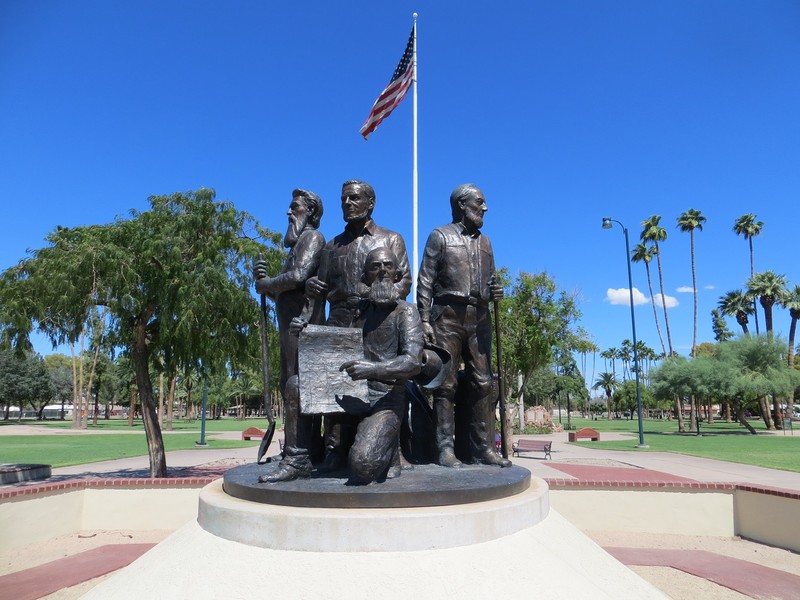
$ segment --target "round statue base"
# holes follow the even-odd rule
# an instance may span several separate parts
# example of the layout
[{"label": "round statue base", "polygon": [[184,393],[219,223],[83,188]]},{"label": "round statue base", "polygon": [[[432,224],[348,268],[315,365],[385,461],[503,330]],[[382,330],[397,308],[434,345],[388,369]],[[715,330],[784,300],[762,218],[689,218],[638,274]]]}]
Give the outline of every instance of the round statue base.
[{"label": "round statue base", "polygon": [[518,466],[507,468],[485,465],[465,465],[460,468],[448,468],[432,464],[416,465],[413,469],[404,471],[400,477],[367,485],[351,484],[345,470],[324,474],[313,473],[311,477],[276,483],[258,483],[259,476],[268,474],[277,468],[277,463],[265,465],[249,464],[229,469],[224,475],[223,490],[230,496],[252,502],[296,507],[319,508],[401,508],[458,505],[506,498],[522,492],[530,486],[531,475],[528,470]]},{"label": "round statue base", "polygon": [[[202,490],[199,503],[198,523],[205,530],[218,537],[257,547],[296,551],[325,552],[391,552],[450,548],[486,542],[532,527],[543,520],[549,512],[548,489],[544,480],[531,479],[528,471],[519,467],[502,471],[521,471],[524,491],[496,499],[461,504],[379,508],[317,508],[268,504],[235,498],[224,491],[222,481],[218,480]],[[361,486],[358,491],[374,500],[385,492],[369,492],[366,488],[380,488],[384,485]],[[501,477],[501,470],[494,466],[492,476]],[[339,488],[348,489],[340,483]]]}]

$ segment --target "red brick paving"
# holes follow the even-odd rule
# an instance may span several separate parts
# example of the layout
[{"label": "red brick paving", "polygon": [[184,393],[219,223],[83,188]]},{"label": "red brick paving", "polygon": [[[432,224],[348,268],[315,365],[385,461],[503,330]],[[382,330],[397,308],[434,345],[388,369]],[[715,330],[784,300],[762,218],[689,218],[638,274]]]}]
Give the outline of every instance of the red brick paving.
[{"label": "red brick paving", "polygon": [[156,544],[113,544],[99,547],[28,569],[0,577],[0,600],[36,600],[64,588],[71,587],[117,570],[131,563]]},{"label": "red brick paving", "polygon": [[622,563],[629,566],[651,566],[670,567],[713,582],[755,599],[786,600],[797,600],[800,596],[800,576],[738,559],[700,550],[683,550],[608,547],[603,548]]},{"label": "red brick paving", "polygon": [[580,480],[605,481],[648,482],[670,482],[675,483],[694,482],[694,480],[662,472],[639,468],[613,467],[548,462],[547,466],[556,469]]}]

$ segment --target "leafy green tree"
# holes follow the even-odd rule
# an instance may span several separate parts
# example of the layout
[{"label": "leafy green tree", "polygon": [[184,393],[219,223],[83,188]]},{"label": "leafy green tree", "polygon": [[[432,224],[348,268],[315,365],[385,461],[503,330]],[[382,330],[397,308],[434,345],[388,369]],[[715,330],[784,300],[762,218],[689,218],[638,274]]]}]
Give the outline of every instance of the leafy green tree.
[{"label": "leafy green tree", "polygon": [[[635,380],[629,380],[620,384],[616,389],[614,395],[615,405],[616,411],[627,411],[630,419],[637,415],[636,383]],[[651,409],[656,408],[656,403],[651,387],[640,382],[640,393],[642,401],[643,409]]]},{"label": "leafy green tree", "polygon": [[785,345],[780,341],[764,336],[751,336],[719,344],[717,355],[719,360],[732,366],[740,376],[736,381],[738,398],[745,400],[755,398],[758,402],[763,420],[768,429],[776,429],[767,402],[767,397],[772,395],[775,413],[779,411],[779,398],[792,394],[797,384],[797,373],[789,369],[783,357]]},{"label": "leafy green tree", "polygon": [[740,290],[735,290],[729,292],[720,298],[718,302],[719,309],[723,315],[734,317],[738,323],[742,328],[744,335],[749,335],[748,324],[749,320],[748,315],[753,314],[754,310],[751,302],[747,295]]},{"label": "leafy green tree", "polygon": [[690,209],[678,216],[677,223],[678,228],[683,232],[688,232],[690,235],[690,248],[694,306],[693,315],[693,332],[692,355],[694,356],[695,349],[697,344],[697,323],[698,295],[695,256],[695,229],[702,231],[706,219],[698,209]]},{"label": "leafy green tree", "polygon": [[133,211],[130,218],[102,226],[57,229],[47,239],[49,244],[2,278],[12,291],[0,294],[18,300],[25,292],[35,300],[19,306],[27,311],[22,319],[10,319],[6,334],[24,334],[25,319],[49,335],[55,344],[65,338],[76,339],[90,307],[99,306],[108,309],[108,335],[113,345],[123,347],[133,368],[147,438],[151,477],[167,476],[164,446],[153,393],[150,358],[169,352],[174,362],[183,368],[209,374],[258,361],[257,306],[250,294],[252,263],[258,254],[266,251],[274,272],[279,268],[281,252],[274,242],[280,237],[272,235],[268,249],[254,239],[256,221],[227,202],[216,202],[214,190],[202,189],[196,191],[149,198],[150,209],[143,212]]},{"label": "leafy green tree", "polygon": [[[499,314],[504,360],[502,376],[507,387],[506,391],[512,403],[517,403],[531,376],[539,369],[550,367],[558,351],[575,351],[583,337],[576,325],[580,315],[574,296],[559,290],[555,282],[547,273],[532,274],[521,272],[508,293],[501,302]],[[507,286],[509,280],[503,269],[499,275]],[[522,374],[521,383],[515,386],[518,380],[517,374]],[[511,433],[511,427],[506,427],[507,432]]]},{"label": "leafy green tree", "polygon": [[72,402],[73,394],[73,384],[71,368],[71,359],[64,354],[56,353],[44,357],[44,363],[53,385],[53,394],[52,403],[57,404],[61,406],[59,419],[64,420],[65,416],[65,405]]},{"label": "leafy green tree", "polygon": [[[756,215],[749,213],[738,217],[733,226],[733,230],[736,235],[741,235],[747,240],[749,245],[750,267],[750,277],[755,276],[753,238],[761,233],[764,223],[757,220]],[[755,299],[753,299],[754,315],[756,330],[756,334],[759,335],[758,317],[755,308]]]},{"label": "leafy green tree", "polygon": [[26,407],[31,406],[37,413],[39,419],[41,419],[43,410],[53,396],[54,388],[48,372],[41,357],[32,352],[21,354],[6,350],[0,352],[0,403],[5,405],[4,420],[8,420],[11,406],[20,406],[19,419]]},{"label": "leafy green tree", "polygon": [[650,268],[650,263],[656,255],[656,247],[653,245],[649,245],[643,242],[641,242],[634,247],[631,257],[631,262],[643,262],[645,266],[649,291],[656,329],[658,334],[663,354],[666,355],[667,351],[661,330],[656,306],[654,298]]},{"label": "leafy green tree", "polygon": [[786,287],[788,282],[785,276],[777,274],[772,270],[757,273],[748,280],[747,285],[748,291],[751,296],[759,299],[764,311],[766,332],[768,337],[773,336],[773,307],[776,303],[781,304],[787,293]]},{"label": "leafy green tree", "polygon": [[[659,243],[667,240],[667,233],[665,229],[659,225],[661,219],[661,215],[653,215],[641,223],[643,230],[639,236],[642,241],[651,243],[654,247],[657,261],[662,305],[664,314],[669,354],[670,355],[674,354],[673,349],[667,309],[660,249]],[[655,301],[652,297],[650,301]]]},{"label": "leafy green tree", "polygon": [[712,328],[716,342],[722,342],[727,341],[735,337],[735,334],[729,329],[720,309],[714,309],[711,311],[712,321]]}]

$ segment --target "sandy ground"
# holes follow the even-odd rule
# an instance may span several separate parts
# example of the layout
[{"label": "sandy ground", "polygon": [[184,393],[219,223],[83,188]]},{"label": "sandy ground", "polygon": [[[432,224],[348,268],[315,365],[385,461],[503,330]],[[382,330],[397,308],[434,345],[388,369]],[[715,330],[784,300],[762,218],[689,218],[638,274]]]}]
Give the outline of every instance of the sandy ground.
[{"label": "sandy ground", "polygon": [[[800,554],[766,546],[738,538],[587,531],[587,535],[600,545],[607,546],[699,550],[703,550],[748,561],[795,574],[800,573]],[[141,543],[158,543],[172,532],[163,530],[140,531],[122,530],[97,530],[68,535],[0,554],[0,575],[32,567],[108,544]],[[700,578],[666,567],[637,567],[633,570],[675,600],[742,600],[748,597],[729,589]],[[47,600],[76,600],[103,580],[107,575],[47,596]]]}]

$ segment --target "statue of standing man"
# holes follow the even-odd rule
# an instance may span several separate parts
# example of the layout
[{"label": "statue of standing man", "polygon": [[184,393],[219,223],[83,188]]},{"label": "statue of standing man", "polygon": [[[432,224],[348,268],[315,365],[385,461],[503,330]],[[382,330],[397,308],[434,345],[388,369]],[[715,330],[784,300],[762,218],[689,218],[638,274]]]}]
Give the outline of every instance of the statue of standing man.
[{"label": "statue of standing man", "polygon": [[316,274],[325,242],[324,237],[318,230],[323,212],[323,204],[321,198],[313,192],[297,189],[292,192],[292,199],[288,212],[289,225],[284,240],[284,246],[290,249],[281,273],[274,277],[267,277],[265,261],[258,261],[254,269],[256,291],[260,294],[266,294],[275,300],[280,334],[280,387],[284,403],[284,456],[277,468],[261,478],[266,482],[290,481],[300,477],[308,477],[312,469],[310,450],[312,438],[312,416],[301,414],[300,407],[297,358],[298,336],[290,334],[289,325],[293,318],[298,317],[306,307],[305,285],[307,280]]},{"label": "statue of standing man", "polygon": [[471,461],[485,464],[509,467],[512,462],[497,455],[494,442],[494,412],[495,398],[492,392],[491,348],[493,328],[488,304],[503,297],[503,288],[495,282],[495,264],[490,239],[481,233],[485,213],[488,209],[484,195],[473,183],[457,186],[450,196],[452,223],[434,229],[427,241],[418,279],[417,304],[426,340],[447,350],[453,357],[442,384],[433,392],[438,465],[461,468],[462,464],[455,454],[454,445],[455,425],[454,398],[456,393],[458,357],[463,359],[466,376],[464,380],[469,387],[468,400],[469,424],[468,431],[457,434],[467,435]]}]

